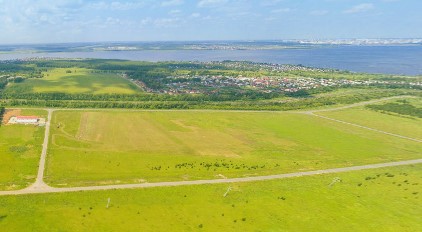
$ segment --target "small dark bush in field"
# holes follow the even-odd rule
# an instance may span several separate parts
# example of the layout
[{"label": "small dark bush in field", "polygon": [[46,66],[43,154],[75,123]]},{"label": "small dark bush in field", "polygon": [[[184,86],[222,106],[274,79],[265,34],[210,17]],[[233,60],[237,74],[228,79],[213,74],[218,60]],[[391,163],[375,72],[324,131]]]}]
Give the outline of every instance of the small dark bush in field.
[{"label": "small dark bush in field", "polygon": [[6,218],[8,216],[6,215],[0,215],[0,222]]},{"label": "small dark bush in field", "polygon": [[199,228],[203,228],[203,224],[199,224],[198,226]]},{"label": "small dark bush in field", "polygon": [[27,151],[29,149],[25,146],[13,146],[9,148],[9,151],[15,153],[23,153]]}]

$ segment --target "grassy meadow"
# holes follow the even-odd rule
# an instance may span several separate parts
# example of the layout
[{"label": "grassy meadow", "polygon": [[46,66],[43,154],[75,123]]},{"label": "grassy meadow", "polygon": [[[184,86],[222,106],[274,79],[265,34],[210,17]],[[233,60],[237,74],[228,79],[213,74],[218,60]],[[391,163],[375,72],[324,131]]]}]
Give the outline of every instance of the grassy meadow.
[{"label": "grassy meadow", "polygon": [[185,180],[239,177],[310,170],[420,158],[422,148],[421,144],[307,115],[288,113],[191,111],[146,111],[142,112],[118,111],[56,111],[53,115],[45,181],[54,186],[76,186]]},{"label": "grassy meadow", "polygon": [[[34,182],[37,174],[39,158],[41,153],[42,145],[44,137],[44,131],[45,127],[39,127],[31,125],[2,125],[0,128],[0,190],[11,190],[23,188]],[[46,111],[30,110],[22,110],[20,115],[33,115],[46,117]]]},{"label": "grassy meadow", "polygon": [[8,86],[5,91],[7,93],[57,93],[80,94],[84,93],[89,94],[133,94],[140,90],[135,85],[115,74],[99,73],[91,73],[92,70],[80,68],[55,68],[43,73],[45,77],[38,79],[28,79],[21,83],[13,83]]},{"label": "grassy meadow", "polygon": [[[381,130],[422,140],[422,118],[388,112],[381,112],[370,109],[364,106],[357,107],[334,111],[318,112],[317,114],[349,122]],[[421,108],[422,106],[422,98],[406,98],[406,102],[411,105]],[[380,105],[388,103],[394,103],[402,101],[402,100],[395,99],[375,104]]]},{"label": "grassy meadow", "polygon": [[[0,197],[0,227],[4,231],[14,232],[35,231],[212,231],[392,231],[422,231],[422,224],[420,217],[422,210],[422,165],[413,165],[326,175],[258,182],[241,183],[140,189],[29,195]],[[223,195],[230,186],[232,190],[224,197]],[[110,206],[106,208],[108,199],[110,199]],[[332,184],[334,179],[341,180]]]}]

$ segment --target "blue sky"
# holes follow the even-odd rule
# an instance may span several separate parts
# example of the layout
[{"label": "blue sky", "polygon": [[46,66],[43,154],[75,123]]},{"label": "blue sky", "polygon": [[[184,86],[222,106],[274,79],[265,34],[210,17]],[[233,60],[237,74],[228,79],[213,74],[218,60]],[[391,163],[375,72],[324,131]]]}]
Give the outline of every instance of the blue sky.
[{"label": "blue sky", "polygon": [[418,0],[256,0],[112,0],[0,0],[0,43],[33,43],[111,41],[155,41],[178,40],[249,40],[272,39],[324,39],[347,38],[422,38],[422,1]]}]

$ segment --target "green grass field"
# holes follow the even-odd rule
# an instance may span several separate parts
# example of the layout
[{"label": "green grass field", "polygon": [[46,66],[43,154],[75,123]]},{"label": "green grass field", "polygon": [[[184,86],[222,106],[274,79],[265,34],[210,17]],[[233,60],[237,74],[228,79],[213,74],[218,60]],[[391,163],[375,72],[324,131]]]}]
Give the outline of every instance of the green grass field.
[{"label": "green grass field", "polygon": [[46,181],[53,186],[76,186],[121,183],[132,183],[202,179],[261,175],[338,167],[410,159],[421,158],[422,144],[318,118],[313,116],[289,113],[200,112],[191,111],[169,112],[76,111],[57,111],[53,114],[51,135],[47,162]]},{"label": "green grass field", "polygon": [[[121,190],[16,196],[0,196],[0,227],[2,231],[14,232],[35,231],[97,231],[392,231],[422,231],[422,224],[420,217],[422,210],[422,165],[396,167],[327,175],[258,182],[210,185]],[[334,178],[340,178],[342,181],[329,186]],[[222,197],[230,185],[232,189],[226,197]],[[105,208],[110,197],[110,208]]]},{"label": "green grass field", "polygon": [[[385,113],[376,111],[369,109],[364,106],[359,106],[361,107],[357,107],[341,110],[336,111],[318,112],[317,114],[362,125],[392,133],[412,137],[418,139],[422,139],[422,118],[414,117],[392,113]],[[410,104],[416,107],[422,107],[422,98],[407,98],[406,101]],[[401,100],[392,100],[381,103],[376,104],[383,104],[391,102],[396,102]]]},{"label": "green grass field", "polygon": [[[34,182],[37,174],[39,158],[40,157],[44,134],[44,127],[37,127],[30,125],[2,125],[0,128],[0,190],[8,190],[24,188]],[[30,110],[24,110],[20,113],[23,115],[33,115],[46,117],[46,111]]]},{"label": "green grass field", "polygon": [[[60,93],[77,94],[83,93],[92,94],[133,94],[140,90],[135,85],[115,74],[91,73],[89,69],[75,68],[71,68],[67,69],[63,68],[55,68],[43,73],[46,77],[38,79],[28,79],[21,83],[15,83],[11,84],[6,88],[5,93]],[[67,73],[68,69],[72,73]]]}]

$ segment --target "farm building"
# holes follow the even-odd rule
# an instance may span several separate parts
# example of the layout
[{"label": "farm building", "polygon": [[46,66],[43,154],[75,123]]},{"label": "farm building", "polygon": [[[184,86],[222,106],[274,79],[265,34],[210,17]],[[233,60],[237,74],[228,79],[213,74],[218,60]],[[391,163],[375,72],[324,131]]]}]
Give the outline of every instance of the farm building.
[{"label": "farm building", "polygon": [[32,125],[45,126],[46,122],[45,118],[41,118],[37,116],[13,116],[9,118],[8,124],[23,124],[28,125],[28,124]]},{"label": "farm building", "polygon": [[17,116],[15,122],[19,124],[34,124],[38,123],[39,119],[38,117],[34,116]]}]

